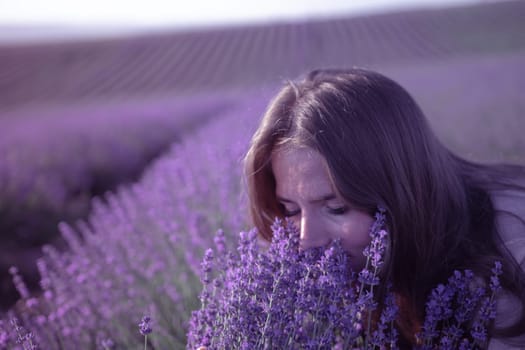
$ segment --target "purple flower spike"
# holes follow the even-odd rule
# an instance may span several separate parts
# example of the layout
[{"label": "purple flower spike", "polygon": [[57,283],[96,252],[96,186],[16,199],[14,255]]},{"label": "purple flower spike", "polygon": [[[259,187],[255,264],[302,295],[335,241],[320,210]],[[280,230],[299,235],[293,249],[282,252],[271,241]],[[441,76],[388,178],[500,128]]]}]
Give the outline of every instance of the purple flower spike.
[{"label": "purple flower spike", "polygon": [[114,348],[115,344],[114,343],[111,339],[107,338],[101,341],[101,346],[102,344],[103,349],[110,349]]},{"label": "purple flower spike", "polygon": [[499,277],[502,273],[502,264],[499,260],[494,263],[494,267],[491,270],[493,274],[490,279],[490,288],[493,293],[495,293],[499,290],[501,286],[500,285]]},{"label": "purple flower spike", "polygon": [[481,306],[479,310],[479,316],[474,323],[471,332],[472,337],[478,342],[484,344],[488,341],[489,335],[487,329],[487,325],[491,323],[496,317],[496,301],[495,299],[497,291],[501,288],[499,278],[502,273],[502,265],[500,261],[496,261],[492,270],[492,277],[491,275],[489,286],[491,293],[482,299]]},{"label": "purple flower spike", "polygon": [[384,256],[388,246],[388,232],[384,229],[385,221],[385,209],[379,208],[375,216],[375,220],[370,229],[371,243],[364,249],[363,254],[367,257],[366,266],[359,274],[359,281],[363,284],[373,286],[379,284],[378,274],[380,268],[383,264],[384,260]]},{"label": "purple flower spike", "polygon": [[145,336],[151,333],[152,331],[152,329],[150,325],[151,318],[148,316],[144,316],[141,321],[142,322],[138,324],[140,333],[144,336]]},{"label": "purple flower spike", "polygon": [[201,264],[201,280],[204,285],[208,285],[210,282],[210,274],[212,270],[214,254],[212,249],[207,249],[203,260]]},{"label": "purple flower spike", "polygon": [[9,335],[6,328],[5,330],[4,327],[4,321],[2,320],[0,320],[0,348],[7,348],[7,344],[9,340]]},{"label": "purple flower spike", "polygon": [[[496,316],[496,307],[495,296],[500,287],[499,276],[502,272],[502,265],[499,261],[495,263],[488,286],[477,283],[473,272],[467,269],[463,272],[457,271],[449,278],[446,285],[441,284],[433,290],[427,304],[426,314],[422,332],[416,336],[425,344],[420,349],[444,348],[449,349],[462,349],[483,348],[487,345],[490,335],[488,327]],[[489,294],[487,289],[491,290]]]}]

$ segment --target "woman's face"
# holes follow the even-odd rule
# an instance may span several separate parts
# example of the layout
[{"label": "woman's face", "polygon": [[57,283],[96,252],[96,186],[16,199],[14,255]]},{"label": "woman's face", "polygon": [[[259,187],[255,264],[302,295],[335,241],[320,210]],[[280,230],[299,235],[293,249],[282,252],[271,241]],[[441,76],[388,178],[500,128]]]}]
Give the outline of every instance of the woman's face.
[{"label": "woman's face", "polygon": [[357,270],[363,268],[365,261],[363,251],[370,241],[369,230],[374,220],[370,215],[353,207],[337,194],[329,176],[323,157],[317,152],[308,148],[295,148],[279,148],[272,154],[272,168],[276,183],[276,197],[282,206],[284,215],[291,218],[300,231],[301,247],[305,249],[324,245],[337,238],[341,238],[343,246],[351,257],[352,267]]}]

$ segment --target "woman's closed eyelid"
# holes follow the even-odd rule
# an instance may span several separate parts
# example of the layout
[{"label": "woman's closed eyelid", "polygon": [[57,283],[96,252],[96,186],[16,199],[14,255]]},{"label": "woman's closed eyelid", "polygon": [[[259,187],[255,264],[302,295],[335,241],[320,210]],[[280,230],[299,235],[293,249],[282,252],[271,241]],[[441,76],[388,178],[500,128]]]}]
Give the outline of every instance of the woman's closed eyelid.
[{"label": "woman's closed eyelid", "polygon": [[282,212],[285,217],[291,217],[296,215],[300,213],[300,209],[291,209],[288,207],[287,207],[286,203],[280,202],[279,205],[281,206]]},{"label": "woman's closed eyelid", "polygon": [[284,215],[286,217],[292,217],[297,215],[300,214],[300,210],[290,211],[284,210],[283,216]]},{"label": "woman's closed eyelid", "polygon": [[[334,215],[343,215],[347,213],[350,208],[349,206],[345,204],[341,204],[337,205],[333,204],[335,205],[324,205],[325,209],[329,214]],[[282,212],[285,217],[292,217],[297,215],[301,213],[301,209],[299,208],[291,208],[284,203],[279,203],[282,209]]]},{"label": "woman's closed eyelid", "polygon": [[330,200],[325,203],[325,205],[327,209],[331,214],[340,215],[345,214],[350,208],[350,206],[345,202],[338,198],[333,198],[335,199]]},{"label": "woman's closed eyelid", "polygon": [[331,206],[327,206],[328,211],[332,214],[335,215],[342,215],[348,212],[349,208],[347,205],[342,205],[341,206],[333,207]]}]

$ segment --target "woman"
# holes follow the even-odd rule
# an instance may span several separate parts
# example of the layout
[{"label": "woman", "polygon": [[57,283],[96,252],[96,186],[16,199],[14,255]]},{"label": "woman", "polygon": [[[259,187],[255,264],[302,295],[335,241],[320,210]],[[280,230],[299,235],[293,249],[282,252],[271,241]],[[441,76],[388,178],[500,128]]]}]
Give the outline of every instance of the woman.
[{"label": "woman", "polygon": [[471,269],[478,276],[488,280],[495,260],[503,261],[504,274],[500,279],[505,292],[498,300],[498,311],[490,348],[525,347],[525,220],[525,189],[519,182],[525,178],[525,169],[519,166],[474,164],[455,155],[442,145],[431,130],[421,110],[409,94],[395,82],[375,72],[359,69],[344,70],[315,70],[300,82],[288,82],[271,102],[253,139],[245,160],[251,216],[264,239],[271,239],[270,225],[276,216],[292,218],[300,229],[302,246],[306,247],[324,244],[340,236],[357,269],[363,264],[362,250],[368,243],[368,228],[373,221],[372,216],[378,206],[385,207],[390,238],[387,263],[383,272],[384,278],[392,281],[401,311],[397,324],[406,342],[414,344],[424,313],[426,299],[432,288],[445,281],[456,270]]}]

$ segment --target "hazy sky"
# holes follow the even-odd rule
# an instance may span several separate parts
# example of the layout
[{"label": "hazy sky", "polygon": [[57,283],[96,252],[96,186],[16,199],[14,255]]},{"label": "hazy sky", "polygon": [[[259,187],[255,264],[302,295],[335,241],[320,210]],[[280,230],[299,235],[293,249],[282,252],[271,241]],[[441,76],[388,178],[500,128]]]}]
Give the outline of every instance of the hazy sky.
[{"label": "hazy sky", "polygon": [[[398,9],[444,6],[485,1],[487,0],[317,0],[146,0],[0,0],[0,39],[4,41],[14,40],[26,36],[30,38],[52,36],[66,37],[76,35],[111,33],[171,27],[181,27],[214,25],[228,23],[259,22],[263,21],[339,15],[358,14],[374,12],[383,12]],[[65,31],[63,27],[76,27]]]},{"label": "hazy sky", "polygon": [[124,0],[0,0],[0,24],[62,24],[85,25],[99,24],[114,25],[144,25],[148,26],[171,25],[182,25],[220,22],[262,20],[283,17],[287,18],[345,13],[387,10],[393,8],[436,6],[448,5],[458,3],[476,2],[476,0],[319,0],[186,0],[146,0],[142,1]]}]

